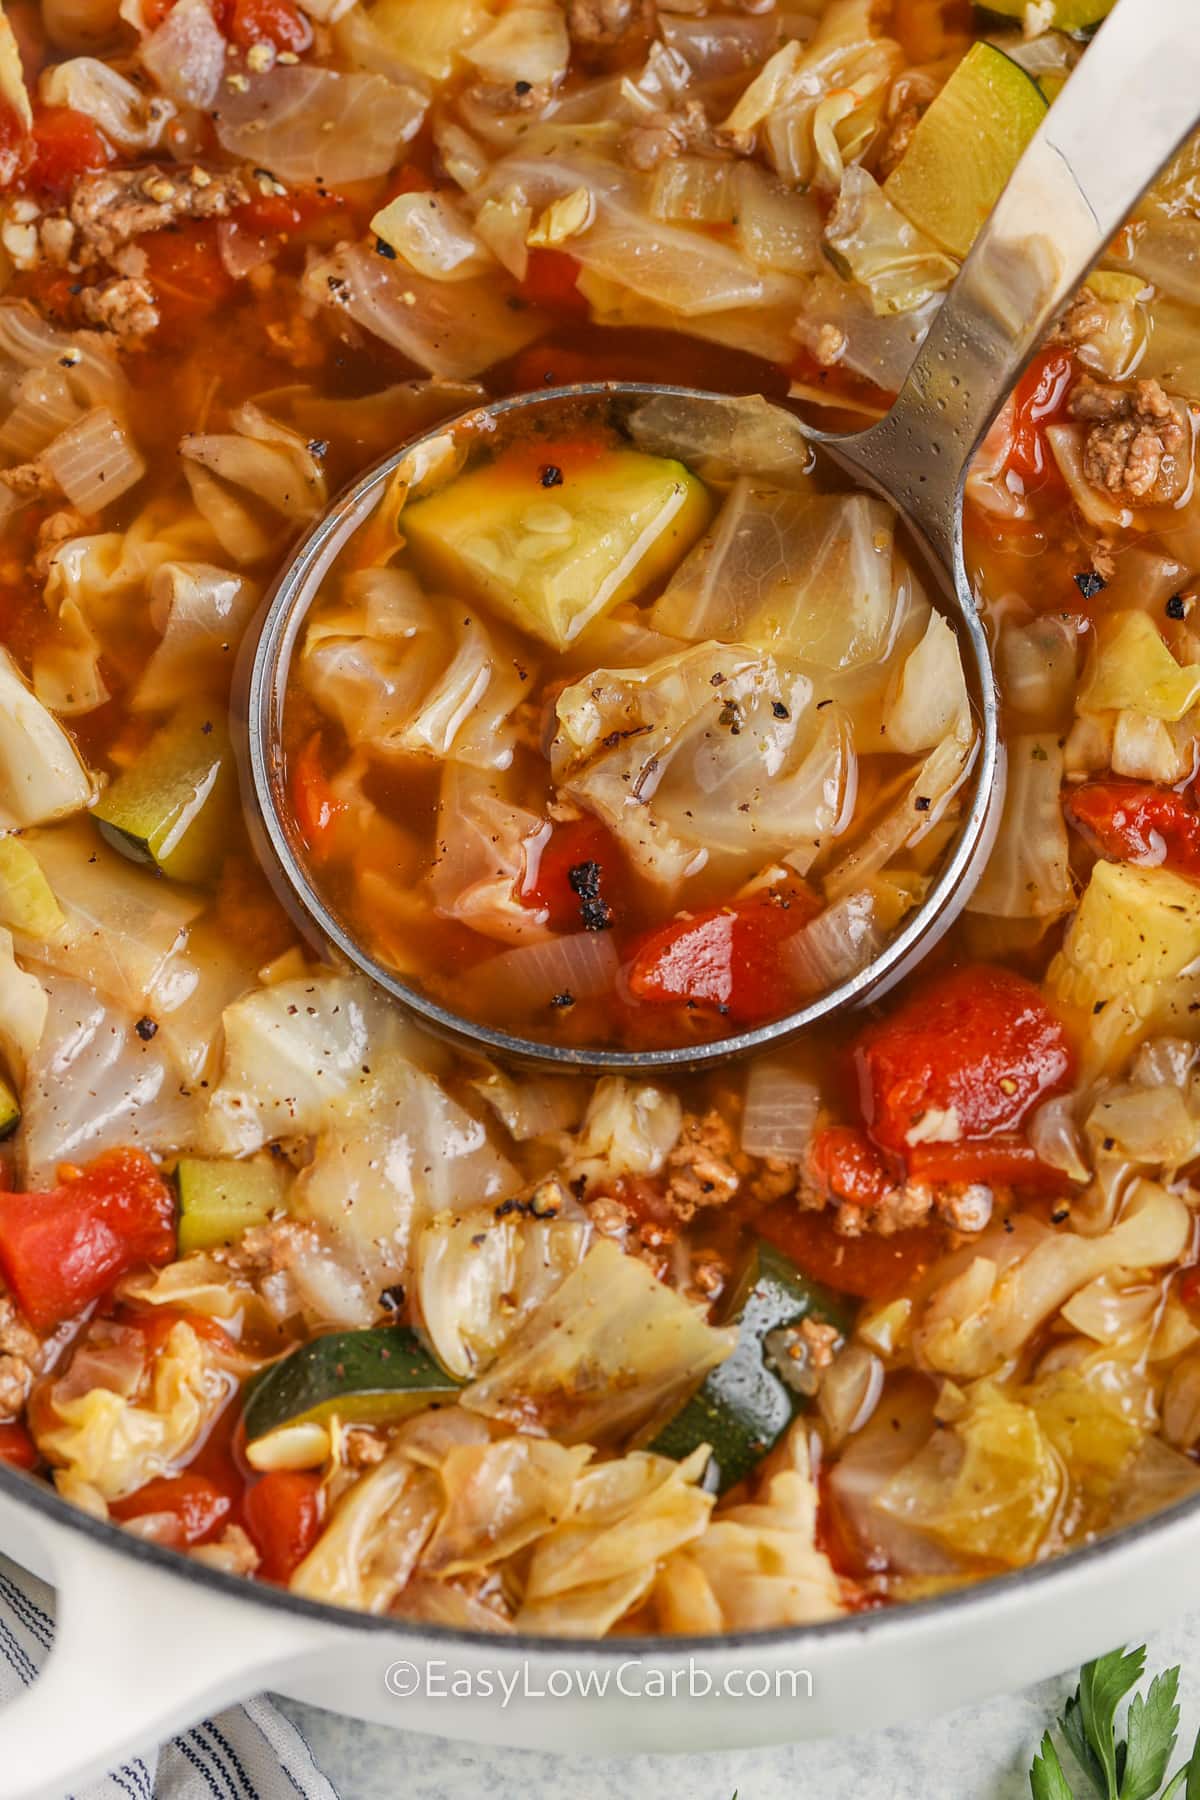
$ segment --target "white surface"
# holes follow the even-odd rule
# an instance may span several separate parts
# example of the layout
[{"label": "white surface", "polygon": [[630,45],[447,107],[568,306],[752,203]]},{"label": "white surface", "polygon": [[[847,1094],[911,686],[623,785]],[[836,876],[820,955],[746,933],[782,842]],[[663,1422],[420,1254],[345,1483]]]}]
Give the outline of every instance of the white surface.
[{"label": "white surface", "polygon": [[[842,1741],[686,1757],[564,1758],[533,1751],[494,1750],[363,1724],[284,1699],[279,1704],[302,1729],[319,1763],[344,1800],[522,1800],[655,1800],[661,1795],[686,1800],[730,1800],[736,1789],[743,1800],[928,1800],[1029,1800],[1028,1768],[1044,1728],[1056,1715],[1074,1684],[1074,1674],[1014,1696],[963,1710],[915,1727],[868,1734]],[[1182,1726],[1173,1769],[1190,1748],[1200,1722],[1200,1617],[1200,1613],[1149,1640],[1148,1670],[1182,1663]],[[403,1701],[397,1700],[397,1727],[403,1726]],[[1114,1641],[1121,1639],[1121,1620],[1113,1619]],[[1200,1587],[1194,1568],[1180,1573]]]}]

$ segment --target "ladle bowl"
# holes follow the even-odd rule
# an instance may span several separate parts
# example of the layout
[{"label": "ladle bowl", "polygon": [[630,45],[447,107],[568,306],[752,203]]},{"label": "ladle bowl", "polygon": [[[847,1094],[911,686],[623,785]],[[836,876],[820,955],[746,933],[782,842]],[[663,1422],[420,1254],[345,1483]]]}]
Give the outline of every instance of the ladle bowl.
[{"label": "ladle bowl", "polygon": [[721,407],[728,397],[686,388],[637,383],[583,384],[508,397],[436,427],[382,459],[343,494],[304,539],[272,590],[241,689],[245,718],[242,773],[251,823],[266,865],[299,925],[322,946],[330,945],[434,1031],[477,1053],[560,1067],[613,1072],[695,1069],[784,1043],[834,1012],[878,998],[914,968],[958,918],[984,865],[999,823],[1004,787],[998,696],[982,609],[962,557],[962,495],[970,460],[1028,359],[1129,211],[1200,117],[1200,31],[1192,0],[1119,0],[1079,67],[1048,112],[950,288],[889,414],[863,432],[837,436],[781,414],[795,434],[798,458],[814,443],[854,481],[886,498],[925,557],[958,632],[976,711],[977,738],[955,836],[925,897],[868,966],[781,1019],[713,1041],[642,1051],[556,1045],[502,1031],[447,1008],[378,959],[350,929],[319,890],[287,814],[282,726],[288,674],[309,609],[336,559],[406,463],[416,483],[453,441],[488,446],[526,421],[537,422],[555,409],[601,408],[618,427],[628,429],[639,408],[673,401],[693,407]]}]

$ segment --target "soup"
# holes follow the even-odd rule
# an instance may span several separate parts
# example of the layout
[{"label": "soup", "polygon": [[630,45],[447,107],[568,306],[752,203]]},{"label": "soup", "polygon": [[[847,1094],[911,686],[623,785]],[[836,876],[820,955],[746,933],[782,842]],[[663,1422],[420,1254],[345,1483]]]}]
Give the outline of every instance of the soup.
[{"label": "soup", "polygon": [[[996,420],[967,486],[968,563],[995,647],[1010,781],[995,853],[952,932],[904,988],[865,1012],[837,1014],[783,1052],[663,1080],[553,1075],[467,1057],[426,1036],[407,1011],[300,939],[259,868],[238,807],[231,673],[265,591],[293,546],[345,482],[411,437],[496,396],[567,381],[618,378],[714,388],[738,401],[731,417],[763,419],[761,400],[874,417],[887,403],[1024,141],[1081,56],[1103,9],[1072,0],[1070,33],[1050,7],[800,0],[786,7],[624,6],[620,0],[9,6],[0,35],[0,1456],[93,1515],[193,1559],[312,1599],[482,1632],[709,1634],[815,1623],[1057,1556],[1194,1492],[1200,1475],[1200,1288],[1192,1177],[1200,1156],[1199,504],[1193,492],[1198,151],[1193,144],[1140,206]],[[315,870],[404,967],[430,920],[427,863],[439,784],[495,777],[464,758],[399,761],[360,756],[356,705],[334,703],[318,634],[347,602],[345,568],[320,598],[297,673],[285,747]],[[577,651],[538,640],[534,682],[633,672],[611,642],[648,624],[729,507],[739,471],[641,445],[685,468],[695,502],[686,543],[579,634]],[[857,816],[808,869],[794,871],[828,905],[885,778],[855,721]],[[466,1004],[462,935],[420,939],[419,974]],[[890,684],[936,616],[913,585],[894,645],[865,665]],[[521,622],[473,587],[463,617],[532,662]],[[733,899],[755,868],[630,923],[647,932]],[[495,830],[542,814],[546,763],[512,756],[539,805],[502,791]],[[743,641],[725,629],[725,579],[676,656]],[[878,866],[868,886],[927,877],[931,839]],[[539,453],[536,505],[565,506],[570,462]],[[432,595],[469,598],[443,569],[402,587],[416,611]],[[579,894],[570,872],[605,859],[568,850],[567,886],[582,901],[617,906],[634,887]],[[859,506],[817,478],[804,506]],[[324,641],[358,654],[366,616]]]},{"label": "soup", "polygon": [[665,397],[628,408],[601,402],[539,414],[507,445],[442,434],[429,454],[452,468],[409,493],[397,477],[326,576],[304,628],[288,723],[292,814],[310,872],[354,932],[382,961],[459,1014],[563,1046],[640,1048],[706,1041],[778,1018],[864,970],[927,891],[956,829],[976,742],[956,632],[930,601],[884,502],[819,486],[813,456],[787,415],[753,402],[681,402]]}]

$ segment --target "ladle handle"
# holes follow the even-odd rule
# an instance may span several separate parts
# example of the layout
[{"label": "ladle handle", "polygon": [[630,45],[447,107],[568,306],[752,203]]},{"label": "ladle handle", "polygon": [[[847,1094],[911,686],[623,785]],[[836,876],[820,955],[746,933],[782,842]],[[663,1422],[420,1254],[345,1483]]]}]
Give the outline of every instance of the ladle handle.
[{"label": "ladle handle", "polygon": [[960,537],[960,489],[969,460],[1039,340],[1145,189],[1200,119],[1200,7],[1195,0],[1119,0],[1026,150],[947,296],[888,417],[844,445],[850,460],[882,481],[922,530],[939,562],[953,570]]}]

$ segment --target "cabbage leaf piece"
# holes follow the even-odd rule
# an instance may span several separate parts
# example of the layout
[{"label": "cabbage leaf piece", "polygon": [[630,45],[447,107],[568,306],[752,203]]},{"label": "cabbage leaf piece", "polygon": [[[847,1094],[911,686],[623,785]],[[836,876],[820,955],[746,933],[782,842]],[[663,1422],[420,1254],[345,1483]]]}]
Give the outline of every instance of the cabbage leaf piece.
[{"label": "cabbage leaf piece", "polygon": [[893,559],[894,517],[882,501],[862,495],[805,495],[743,477],[734,484],[714,524],[681,565],[650,613],[650,624],[666,634],[691,640],[716,636],[784,654],[825,670],[849,669],[881,658],[890,644],[896,611]]},{"label": "cabbage leaf piece", "polygon": [[736,880],[803,846],[810,854],[847,824],[856,758],[847,723],[838,706],[815,707],[810,677],[744,645],[704,642],[635,670],[598,670],[564,690],[557,701],[558,728],[551,749],[552,770],[559,789],[602,819],[620,840],[636,869],[668,892],[705,867]]},{"label": "cabbage leaf piece", "polygon": [[318,613],[308,626],[301,668],[308,689],[317,704],[340,723],[350,743],[382,756],[405,754],[454,759],[478,768],[503,768],[512,761],[514,742],[508,720],[524,694],[531,669],[507,634],[486,623],[477,612],[425,596],[410,573],[377,567],[348,578],[342,605]]},{"label": "cabbage leaf piece", "polygon": [[82,810],[95,797],[95,784],[61,725],[27,686],[8,652],[0,647],[0,829],[19,828],[49,822]]},{"label": "cabbage leaf piece", "polygon": [[699,1311],[658,1280],[644,1262],[623,1253],[611,1240],[601,1239],[542,1307],[537,1308],[488,1371],[463,1392],[461,1404],[472,1411],[540,1430],[566,1443],[591,1442],[626,1433],[676,1396],[694,1388],[733,1348],[736,1332],[709,1326]]}]

